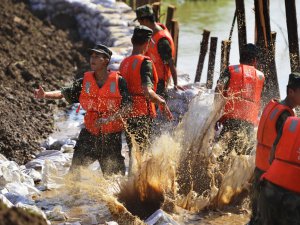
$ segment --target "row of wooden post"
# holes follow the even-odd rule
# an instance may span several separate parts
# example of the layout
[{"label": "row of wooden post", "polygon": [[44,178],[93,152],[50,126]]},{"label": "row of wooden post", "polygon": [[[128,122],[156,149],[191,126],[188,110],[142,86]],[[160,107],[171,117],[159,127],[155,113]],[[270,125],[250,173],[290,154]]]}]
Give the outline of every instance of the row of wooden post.
[{"label": "row of wooden post", "polygon": [[[255,10],[255,26],[256,28],[255,43],[259,49],[258,66],[257,64],[258,69],[264,72],[266,79],[263,94],[263,99],[266,104],[271,98],[279,97],[279,87],[278,83],[275,59],[275,50],[276,32],[271,31],[270,21],[269,2],[268,0],[254,0]],[[290,60],[291,72],[300,72],[300,64],[299,49],[295,0],[285,0],[286,13],[286,17],[289,45]],[[247,38],[245,14],[244,0],[236,0],[236,9],[233,22],[234,26],[236,16],[237,19],[238,35],[239,48],[240,54],[244,45],[247,44]],[[200,46],[200,53],[196,70],[195,83],[200,81],[206,54],[208,49],[210,31],[204,30],[202,40]],[[217,43],[217,37],[211,37],[210,44],[209,63],[208,67],[207,80],[206,84],[207,88],[212,88],[213,84],[213,78],[215,58]],[[221,58],[220,75],[229,64],[229,59],[231,42],[231,33],[230,35],[229,40],[222,41],[221,52]],[[232,34],[233,25],[231,31]]]},{"label": "row of wooden post", "polygon": [[[177,64],[178,49],[179,33],[179,25],[178,21],[174,18],[176,7],[172,5],[169,5],[167,9],[166,21],[165,24],[168,29],[169,30],[174,41],[175,53],[175,55],[174,60],[176,66]],[[157,22],[161,22],[161,0],[118,0],[125,2],[134,10],[138,7],[139,7],[146,4],[151,4],[155,15],[155,18]]]}]

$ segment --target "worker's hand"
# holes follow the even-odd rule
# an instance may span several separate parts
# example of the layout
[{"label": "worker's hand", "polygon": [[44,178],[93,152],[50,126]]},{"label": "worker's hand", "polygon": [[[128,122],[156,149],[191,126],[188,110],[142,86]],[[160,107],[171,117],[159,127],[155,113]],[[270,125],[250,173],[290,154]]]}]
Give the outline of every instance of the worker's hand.
[{"label": "worker's hand", "polygon": [[39,89],[35,89],[34,93],[35,97],[36,98],[41,99],[45,98],[45,92],[43,88],[41,87],[43,86],[39,86]]},{"label": "worker's hand", "polygon": [[173,116],[170,110],[165,101],[159,105],[159,108],[161,112],[166,118],[168,121],[172,121],[173,120]]},{"label": "worker's hand", "polygon": [[174,87],[175,91],[182,90],[180,91],[184,91],[187,89],[183,87],[178,85],[174,85]]}]

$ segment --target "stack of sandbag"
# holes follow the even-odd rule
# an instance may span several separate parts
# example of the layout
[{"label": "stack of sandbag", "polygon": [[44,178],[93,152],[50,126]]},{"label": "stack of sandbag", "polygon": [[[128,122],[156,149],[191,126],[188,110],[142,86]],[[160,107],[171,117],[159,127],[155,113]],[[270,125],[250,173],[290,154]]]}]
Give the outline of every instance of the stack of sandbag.
[{"label": "stack of sandbag", "polygon": [[[123,2],[117,2],[113,0],[43,0],[30,0],[31,7],[34,11],[41,12],[51,20],[55,20],[55,18],[59,18],[59,25],[67,23],[67,20],[74,19],[76,22],[77,29],[82,39],[88,40],[94,43],[100,42],[109,46],[127,47],[131,47],[130,37],[132,33],[133,19],[135,18],[135,14],[131,8]],[[71,21],[68,25],[72,25]]]},{"label": "stack of sandbag", "polygon": [[35,187],[34,179],[30,176],[32,171],[28,172],[25,166],[19,166],[16,162],[7,160],[4,156],[0,154],[0,200],[9,208],[13,206],[28,209],[35,212],[40,215],[46,219],[44,212],[35,205],[34,198],[40,195],[40,191]]}]

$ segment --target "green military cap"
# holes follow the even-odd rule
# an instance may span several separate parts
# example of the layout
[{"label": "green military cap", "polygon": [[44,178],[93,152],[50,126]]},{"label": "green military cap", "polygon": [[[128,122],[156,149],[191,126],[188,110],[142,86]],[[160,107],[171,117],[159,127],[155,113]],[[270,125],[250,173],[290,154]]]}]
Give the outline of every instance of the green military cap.
[{"label": "green military cap", "polygon": [[293,72],[289,75],[288,86],[291,87],[300,87],[300,73],[298,72]]},{"label": "green military cap", "polygon": [[134,27],[134,30],[132,38],[137,40],[146,41],[150,40],[151,37],[153,33],[153,31],[149,28],[145,26],[141,25]]},{"label": "green military cap", "polygon": [[88,51],[91,55],[92,52],[101,53],[99,54],[104,54],[106,57],[110,59],[111,58],[112,52],[107,46],[100,44],[96,44],[92,49],[88,49]]},{"label": "green military cap", "polygon": [[136,12],[136,19],[134,21],[141,18],[150,16],[154,15],[152,7],[149,5],[144,5],[139,7],[138,7],[135,12]]}]

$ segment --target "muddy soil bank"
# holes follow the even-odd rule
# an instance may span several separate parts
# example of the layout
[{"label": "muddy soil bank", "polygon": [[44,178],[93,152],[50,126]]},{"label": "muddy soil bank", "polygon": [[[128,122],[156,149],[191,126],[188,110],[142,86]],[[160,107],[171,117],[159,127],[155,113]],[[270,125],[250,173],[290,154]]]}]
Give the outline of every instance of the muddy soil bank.
[{"label": "muddy soil bank", "polygon": [[41,83],[46,90],[54,90],[73,80],[75,75],[82,74],[82,71],[88,67],[86,59],[87,55],[85,50],[88,44],[79,41],[78,35],[73,28],[63,30],[55,28],[49,21],[41,20],[31,13],[26,1],[14,0],[2,0],[0,6],[0,114],[0,153],[5,155],[8,159],[16,161],[19,164],[23,164],[32,158],[35,153],[39,150],[39,145],[40,141],[53,131],[53,113],[57,108],[66,106],[66,102],[62,101],[52,101],[36,100],[33,95],[33,91]]}]

